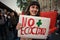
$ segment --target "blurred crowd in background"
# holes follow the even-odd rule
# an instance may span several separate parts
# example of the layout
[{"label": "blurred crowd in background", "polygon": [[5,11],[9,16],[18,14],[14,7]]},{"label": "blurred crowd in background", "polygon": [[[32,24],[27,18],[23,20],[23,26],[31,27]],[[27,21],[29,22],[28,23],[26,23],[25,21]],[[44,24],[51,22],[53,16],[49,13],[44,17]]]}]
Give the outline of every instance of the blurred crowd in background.
[{"label": "blurred crowd in background", "polygon": [[0,7],[0,40],[15,40],[17,37],[17,32],[16,27],[18,20],[18,16],[16,12],[8,12],[7,9],[1,9]]}]

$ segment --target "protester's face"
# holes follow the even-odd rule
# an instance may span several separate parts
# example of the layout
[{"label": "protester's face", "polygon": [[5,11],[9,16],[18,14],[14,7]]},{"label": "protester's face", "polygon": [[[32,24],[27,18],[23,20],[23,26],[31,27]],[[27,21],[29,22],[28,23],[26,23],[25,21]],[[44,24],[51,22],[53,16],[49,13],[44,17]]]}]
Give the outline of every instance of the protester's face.
[{"label": "protester's face", "polygon": [[37,15],[38,11],[38,6],[34,5],[32,5],[31,7],[30,5],[29,13],[30,11],[30,15],[35,16],[33,15]]},{"label": "protester's face", "polygon": [[13,12],[9,15],[14,16],[14,12]]}]

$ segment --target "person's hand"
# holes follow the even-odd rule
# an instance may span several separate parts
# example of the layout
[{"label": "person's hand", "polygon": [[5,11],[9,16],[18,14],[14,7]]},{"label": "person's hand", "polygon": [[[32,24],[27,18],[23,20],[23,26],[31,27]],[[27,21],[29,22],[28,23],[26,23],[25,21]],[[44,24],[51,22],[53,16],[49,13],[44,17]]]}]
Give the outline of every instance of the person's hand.
[{"label": "person's hand", "polygon": [[20,24],[19,22],[16,27],[17,30],[19,30],[22,26],[21,22]]}]

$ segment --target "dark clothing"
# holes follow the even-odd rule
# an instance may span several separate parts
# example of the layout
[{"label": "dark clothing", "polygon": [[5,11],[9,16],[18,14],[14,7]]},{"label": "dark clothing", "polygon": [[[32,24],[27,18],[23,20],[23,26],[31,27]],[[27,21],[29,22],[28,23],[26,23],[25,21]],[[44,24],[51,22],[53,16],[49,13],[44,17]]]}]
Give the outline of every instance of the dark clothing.
[{"label": "dark clothing", "polygon": [[6,40],[6,30],[5,25],[0,25],[0,36],[2,40]]},{"label": "dark clothing", "polygon": [[2,15],[0,15],[0,38],[1,36],[0,40],[6,40],[6,31],[5,24],[6,20],[5,22],[5,17]]}]

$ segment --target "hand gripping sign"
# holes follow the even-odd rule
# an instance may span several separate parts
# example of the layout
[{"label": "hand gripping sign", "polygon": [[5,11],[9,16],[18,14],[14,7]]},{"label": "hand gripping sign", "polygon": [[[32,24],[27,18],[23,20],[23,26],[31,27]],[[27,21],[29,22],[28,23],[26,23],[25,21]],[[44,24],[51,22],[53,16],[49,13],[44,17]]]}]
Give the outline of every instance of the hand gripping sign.
[{"label": "hand gripping sign", "polygon": [[21,26],[19,31],[18,29],[18,36],[20,37],[29,38],[42,39],[46,39],[48,35],[49,28],[50,22],[50,18],[41,17],[31,16],[24,15],[20,15],[19,19],[19,23],[22,24],[22,28]]}]

